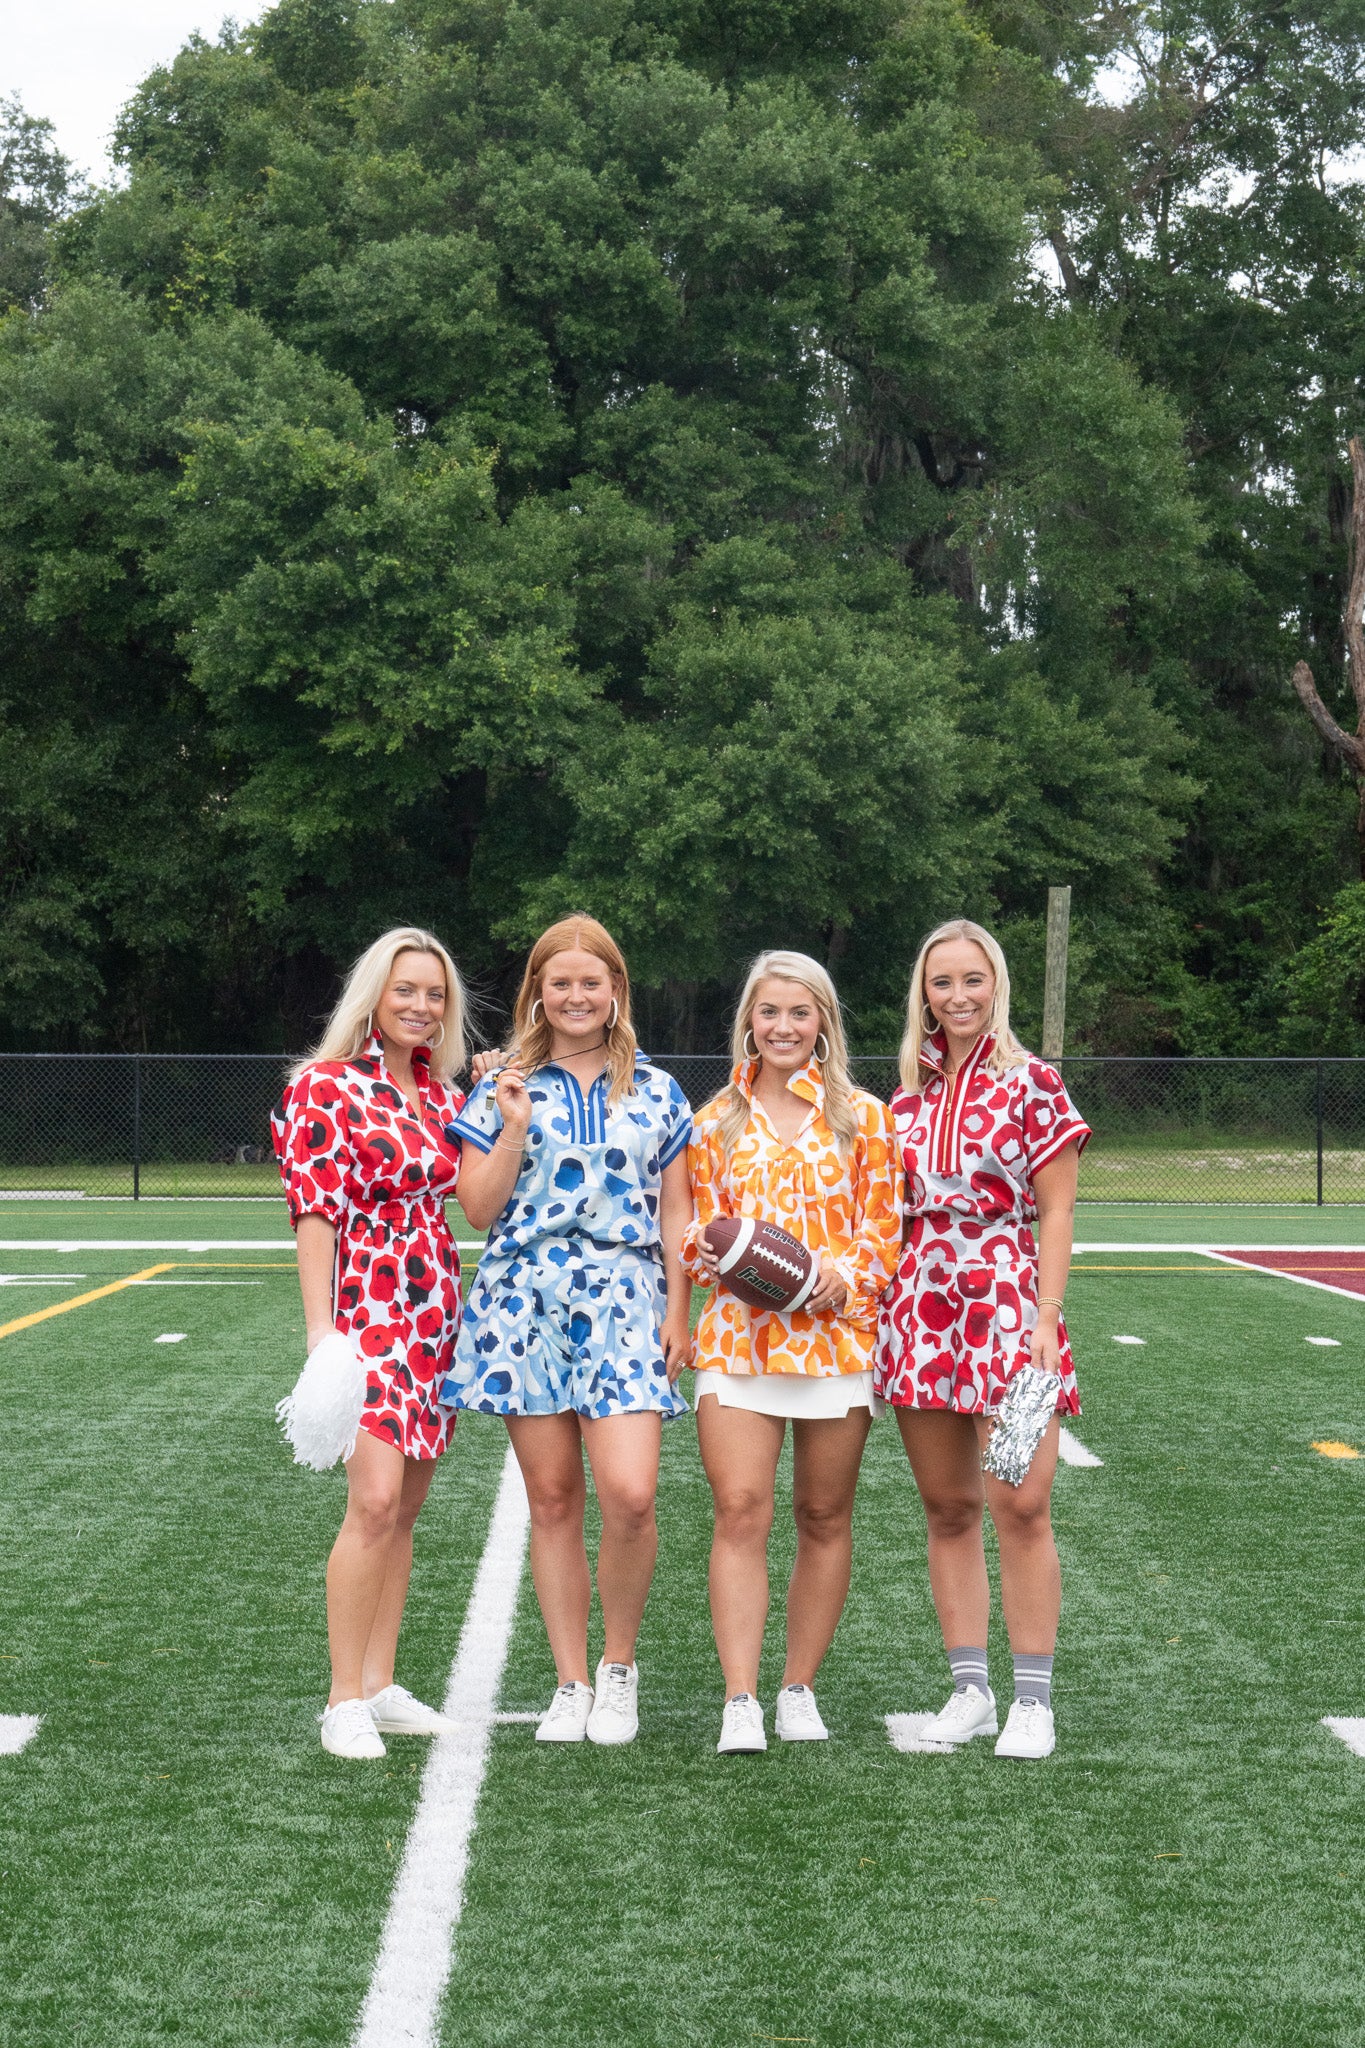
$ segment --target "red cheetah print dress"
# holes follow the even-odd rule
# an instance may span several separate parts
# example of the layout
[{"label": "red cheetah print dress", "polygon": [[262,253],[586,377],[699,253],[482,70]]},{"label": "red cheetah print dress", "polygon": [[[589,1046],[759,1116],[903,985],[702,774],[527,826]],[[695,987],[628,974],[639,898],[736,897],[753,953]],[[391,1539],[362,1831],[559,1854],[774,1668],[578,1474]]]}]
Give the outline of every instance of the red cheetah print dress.
[{"label": "red cheetah print dress", "polygon": [[[1030,1340],[1037,1320],[1038,1254],[1032,1226],[1038,1217],[1032,1176],[1071,1144],[1082,1150],[1091,1135],[1054,1068],[1031,1056],[999,1077],[985,1064],[994,1039],[983,1034],[949,1087],[940,1071],[915,1092],[896,1091],[890,1105],[907,1177],[907,1241],[897,1274],[881,1299],[875,1390],[892,1405],[982,1415],[997,1409],[1009,1379],[1030,1357]],[[1062,1381],[1057,1412],[1078,1415],[1080,1407],[1070,1342],[1063,1322],[1059,1327]],[[943,1067],[943,1035],[937,1033],[921,1048],[925,1065]]]},{"label": "red cheetah print dress", "polygon": [[334,1305],[337,1328],[354,1336],[369,1372],[362,1428],[412,1458],[436,1459],[449,1447],[455,1415],[437,1406],[432,1395],[450,1367],[461,1316],[460,1261],[442,1205],[459,1177],[460,1147],[446,1132],[465,1101],[459,1092],[432,1079],[426,1048],[414,1050],[413,1066],[422,1105],[421,1120],[383,1066],[382,1041],[377,1034],[350,1060],[315,1062],[287,1087],[272,1117],[272,1134],[294,1228],[305,1214],[321,1215],[337,1229]]}]

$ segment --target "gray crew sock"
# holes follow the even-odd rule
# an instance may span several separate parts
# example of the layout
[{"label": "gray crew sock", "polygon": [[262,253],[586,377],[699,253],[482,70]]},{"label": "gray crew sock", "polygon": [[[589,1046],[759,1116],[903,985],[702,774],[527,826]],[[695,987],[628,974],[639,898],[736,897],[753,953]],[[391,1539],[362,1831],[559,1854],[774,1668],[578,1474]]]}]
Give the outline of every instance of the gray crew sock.
[{"label": "gray crew sock", "polygon": [[976,1686],[984,1695],[988,1690],[987,1665],[987,1653],[984,1647],[960,1647],[949,1649],[947,1653],[953,1677],[955,1692],[964,1692],[971,1686]]},{"label": "gray crew sock", "polygon": [[1054,1657],[1050,1655],[1016,1654],[1013,1659],[1015,1698],[1019,1700],[1035,1700],[1050,1709]]}]

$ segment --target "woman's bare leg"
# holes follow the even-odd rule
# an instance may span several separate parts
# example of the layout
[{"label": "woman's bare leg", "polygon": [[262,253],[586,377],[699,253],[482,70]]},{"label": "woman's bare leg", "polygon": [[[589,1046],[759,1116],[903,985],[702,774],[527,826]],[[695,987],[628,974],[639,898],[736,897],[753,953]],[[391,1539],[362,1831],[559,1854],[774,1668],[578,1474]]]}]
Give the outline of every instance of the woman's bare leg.
[{"label": "woman's bare leg", "polygon": [[[1017,1489],[990,1477],[985,1477],[985,1496],[999,1540],[1002,1604],[1013,1653],[1052,1656],[1056,1646],[1061,1604],[1060,1568],[1050,1518],[1050,1497],[1058,1457],[1059,1423],[1055,1417],[1037,1450],[1023,1484]],[[983,1449],[987,1431],[982,1423],[980,1433]]]},{"label": "woman's bare leg", "polygon": [[584,1538],[586,1487],[578,1419],[572,1412],[558,1415],[507,1417],[509,1435],[527,1490],[531,1519],[530,1552],[532,1575],[560,1685],[573,1680],[588,1684],[587,1635],[591,1588]]},{"label": "woman's bare leg", "polygon": [[412,1564],[414,1527],[434,1477],[438,1460],[406,1457],[397,1512],[389,1544],[388,1560],[379,1601],[364,1650],[362,1671],[363,1697],[370,1698],[393,1683],[398,1639],[408,1590]]},{"label": "woman's bare leg", "polygon": [[634,1413],[605,1418],[582,1418],[580,1424],[601,1512],[602,1532],[595,1578],[605,1626],[604,1662],[634,1664],[636,1642],[655,1567],[658,1543],[655,1507],[663,1417],[654,1413]]},{"label": "woman's bare leg", "polygon": [[835,1632],[847,1598],[852,1564],[852,1513],[858,1473],[872,1418],[868,1408],[859,1408],[842,1417],[793,1421],[794,1461],[793,1509],[797,1532],[797,1552],[787,1598],[787,1649],[783,1684],[812,1685]]},{"label": "woman's bare leg", "polygon": [[946,1648],[986,1645],[989,1615],[989,1591],[983,1543],[984,1484],[975,1419],[945,1411],[896,1408],[896,1418],[926,1513],[930,1585]]},{"label": "woman's bare leg", "polygon": [[328,1705],[364,1696],[364,1657],[382,1599],[404,1486],[406,1460],[396,1446],[383,1442],[363,1428],[358,1431],[354,1453],[347,1464],[348,1498],[345,1516],[328,1561],[326,1582],[329,1643],[332,1663],[332,1682]]},{"label": "woman's bare leg", "polygon": [[728,1700],[737,1693],[757,1694],[762,1644],[768,1606],[767,1542],[773,1519],[775,1476],[785,1430],[784,1419],[724,1405],[713,1395],[705,1395],[697,1402],[697,1424],[702,1461],[714,1497],[715,1519],[709,1578],[713,1627]]}]

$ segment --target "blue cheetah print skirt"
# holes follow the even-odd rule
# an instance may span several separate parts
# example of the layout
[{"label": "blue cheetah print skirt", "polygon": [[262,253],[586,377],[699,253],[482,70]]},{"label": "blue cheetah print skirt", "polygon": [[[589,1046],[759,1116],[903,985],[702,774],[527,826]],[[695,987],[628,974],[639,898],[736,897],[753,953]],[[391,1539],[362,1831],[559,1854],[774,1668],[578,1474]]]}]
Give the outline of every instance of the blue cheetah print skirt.
[{"label": "blue cheetah print skirt", "polygon": [[452,1368],[440,1387],[438,1399],[446,1406],[503,1416],[573,1413],[596,1419],[637,1412],[656,1412],[669,1419],[689,1412],[686,1401],[669,1384],[661,1350],[660,1327],[666,1305],[666,1282],[658,1253],[568,1239],[551,1239],[507,1259],[483,1259],[470,1286]]}]

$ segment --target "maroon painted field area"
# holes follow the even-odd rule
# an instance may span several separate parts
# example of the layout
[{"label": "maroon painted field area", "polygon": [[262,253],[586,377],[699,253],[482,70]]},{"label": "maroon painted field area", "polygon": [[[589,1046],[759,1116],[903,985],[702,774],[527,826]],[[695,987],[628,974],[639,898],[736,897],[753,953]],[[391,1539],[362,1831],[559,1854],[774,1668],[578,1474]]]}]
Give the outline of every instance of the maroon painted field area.
[{"label": "maroon painted field area", "polygon": [[1315,1250],[1296,1248],[1292,1250],[1237,1249],[1220,1250],[1219,1255],[1246,1265],[1322,1282],[1327,1286],[1365,1296],[1365,1251]]}]

